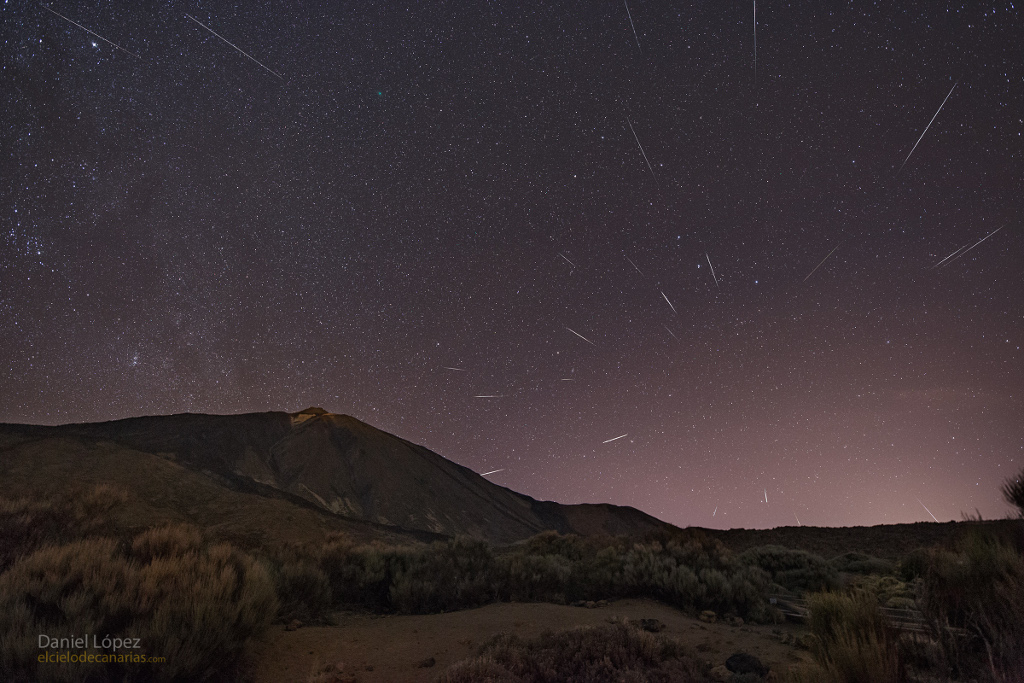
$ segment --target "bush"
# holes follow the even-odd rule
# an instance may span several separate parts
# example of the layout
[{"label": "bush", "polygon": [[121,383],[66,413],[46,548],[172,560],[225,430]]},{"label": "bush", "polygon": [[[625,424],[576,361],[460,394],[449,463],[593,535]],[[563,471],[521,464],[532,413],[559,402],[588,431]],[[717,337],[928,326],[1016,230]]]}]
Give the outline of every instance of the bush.
[{"label": "bush", "polygon": [[838,588],[839,580],[836,569],[819,556],[805,551],[791,549],[773,545],[754,547],[746,550],[738,558],[740,563],[758,567],[768,573],[773,581],[787,589],[797,592],[831,590]]},{"label": "bush", "polygon": [[873,557],[863,553],[849,552],[831,559],[828,563],[839,572],[853,573],[866,575],[875,574],[892,574],[895,570],[895,565],[892,561]]},{"label": "bush", "polygon": [[924,548],[917,548],[900,559],[897,569],[897,573],[904,581],[909,582],[919,578],[923,578],[927,572],[930,562],[930,554],[928,550]]},{"label": "bush", "polygon": [[277,593],[280,604],[279,617],[285,621],[296,619],[306,622],[322,617],[332,604],[332,593],[329,581],[325,573],[316,565],[307,561],[300,561],[284,565],[277,573],[276,580]]},{"label": "bush", "polygon": [[[137,536],[140,557],[127,553],[112,539],[87,539],[60,546],[47,546],[19,560],[0,576],[0,675],[6,680],[56,681],[107,680],[200,681],[215,675],[230,675],[240,662],[251,640],[266,629],[278,608],[273,585],[265,568],[231,546],[221,545],[199,551],[171,544],[161,556],[151,552],[156,534]],[[117,651],[166,658],[162,663],[101,663],[38,664],[40,633],[57,638],[92,634],[102,638],[139,638],[142,649]]]},{"label": "bush", "polygon": [[392,561],[392,581],[389,595],[392,608],[402,613],[432,613],[482,605],[495,599],[492,584],[494,569],[494,558],[489,546],[484,542],[467,538],[458,538],[451,541],[434,543],[427,549],[394,555]]},{"label": "bush", "polygon": [[87,537],[110,533],[113,527],[109,519],[109,513],[127,500],[127,494],[121,490],[105,484],[87,488],[79,488],[62,495],[46,497],[27,497],[14,500],[0,498],[0,573],[20,558],[47,544],[57,544]]},{"label": "bush", "polygon": [[525,641],[514,635],[503,634],[493,638],[481,648],[478,656],[452,665],[437,680],[446,683],[466,683],[484,681],[499,681],[505,683],[534,683],[572,681],[582,683],[613,681],[640,683],[647,681],[678,681],[682,683],[707,680],[708,667],[675,641],[645,632],[625,621],[609,625],[581,628],[556,634],[546,633],[534,640]]}]

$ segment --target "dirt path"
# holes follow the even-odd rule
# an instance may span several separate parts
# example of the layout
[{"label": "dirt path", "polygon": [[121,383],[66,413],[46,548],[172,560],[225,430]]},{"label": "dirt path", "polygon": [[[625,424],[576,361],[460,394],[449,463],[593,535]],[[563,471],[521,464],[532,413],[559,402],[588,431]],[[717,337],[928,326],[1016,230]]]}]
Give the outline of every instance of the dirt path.
[{"label": "dirt path", "polygon": [[255,683],[302,683],[326,665],[337,665],[343,674],[335,680],[367,682],[430,682],[450,664],[476,653],[478,647],[491,636],[505,630],[529,639],[548,629],[555,631],[605,623],[612,617],[624,617],[636,622],[643,618],[659,619],[666,627],[661,633],[685,643],[716,667],[739,650],[755,655],[776,671],[784,671],[797,662],[810,659],[807,652],[782,643],[778,632],[800,634],[804,629],[790,624],[775,626],[705,624],[670,607],[650,600],[634,599],[615,601],[606,606],[593,609],[538,603],[497,603],[474,609],[438,615],[408,616],[339,615],[339,626],[302,628],[286,632],[282,626],[274,626],[256,654]]}]

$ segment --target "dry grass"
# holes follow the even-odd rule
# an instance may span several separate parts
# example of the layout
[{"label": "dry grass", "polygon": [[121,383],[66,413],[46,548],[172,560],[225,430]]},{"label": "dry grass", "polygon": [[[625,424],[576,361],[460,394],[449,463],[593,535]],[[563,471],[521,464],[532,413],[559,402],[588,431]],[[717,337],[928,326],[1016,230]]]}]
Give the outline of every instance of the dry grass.
[{"label": "dry grass", "polygon": [[905,668],[900,657],[897,634],[886,622],[873,595],[862,590],[847,594],[831,593],[819,593],[812,595],[809,601],[811,632],[814,638],[812,650],[821,669],[821,680],[838,683],[898,683],[906,679]]}]

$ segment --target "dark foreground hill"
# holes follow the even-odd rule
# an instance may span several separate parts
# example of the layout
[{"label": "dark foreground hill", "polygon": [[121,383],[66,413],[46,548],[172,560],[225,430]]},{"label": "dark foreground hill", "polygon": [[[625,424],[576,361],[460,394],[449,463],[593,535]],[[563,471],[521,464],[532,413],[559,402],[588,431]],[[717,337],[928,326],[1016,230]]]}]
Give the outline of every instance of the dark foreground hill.
[{"label": "dark foreground hill", "polygon": [[225,416],[196,414],[132,418],[110,422],[56,426],[0,425],[0,476],[6,483],[2,495],[17,495],[16,489],[65,482],[100,483],[107,481],[147,493],[140,497],[154,517],[165,516],[204,524],[226,523],[215,519],[219,515],[256,515],[271,524],[273,516],[309,516],[318,528],[337,528],[340,520],[363,525],[364,531],[418,532],[420,537],[466,535],[501,544],[523,539],[546,530],[581,534],[642,535],[671,526],[633,508],[602,504],[565,505],[537,500],[497,485],[427,449],[377,429],[354,418],[313,408],[297,413],[274,412]]}]

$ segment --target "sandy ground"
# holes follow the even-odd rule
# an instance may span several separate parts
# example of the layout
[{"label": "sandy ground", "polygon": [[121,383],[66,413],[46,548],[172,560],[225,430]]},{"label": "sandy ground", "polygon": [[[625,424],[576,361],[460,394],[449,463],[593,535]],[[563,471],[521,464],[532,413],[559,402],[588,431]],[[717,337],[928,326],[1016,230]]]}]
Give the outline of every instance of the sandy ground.
[{"label": "sandy ground", "polygon": [[695,649],[699,655],[717,667],[738,650],[754,654],[775,671],[787,671],[795,663],[811,658],[807,652],[782,643],[778,633],[803,634],[803,628],[789,623],[775,626],[707,624],[660,603],[643,599],[620,600],[594,609],[539,603],[501,603],[447,614],[415,616],[337,615],[338,627],[306,627],[287,632],[282,625],[274,626],[257,652],[254,675],[256,683],[302,683],[326,665],[334,665],[343,675],[336,680],[365,682],[431,682],[450,664],[475,654],[480,645],[493,635],[506,630],[530,639],[549,629],[557,631],[584,625],[597,625],[619,616],[635,621],[645,618],[659,619],[667,627],[660,634],[672,637]]}]

